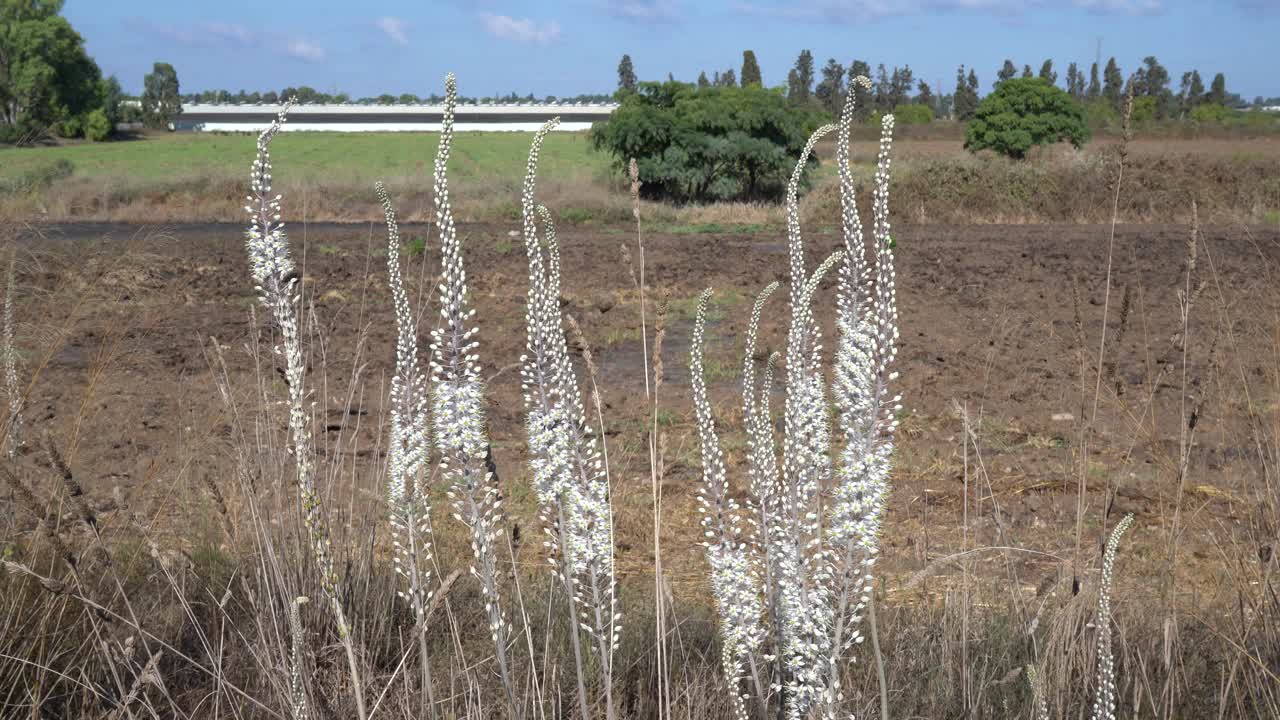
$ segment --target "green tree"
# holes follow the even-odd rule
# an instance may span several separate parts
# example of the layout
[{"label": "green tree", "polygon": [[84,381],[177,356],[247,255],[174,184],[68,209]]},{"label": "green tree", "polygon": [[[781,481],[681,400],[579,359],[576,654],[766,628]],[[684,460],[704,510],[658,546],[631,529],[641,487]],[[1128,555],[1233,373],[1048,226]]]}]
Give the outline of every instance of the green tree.
[{"label": "green tree", "polygon": [[624,54],[621,59],[617,69],[618,79],[618,91],[625,93],[635,92],[637,87],[637,79],[632,60],[628,54]]},{"label": "green tree", "polygon": [[[921,80],[918,87],[919,93],[915,99],[915,103],[929,108],[932,112],[935,106],[935,100],[931,88],[925,81]],[[930,121],[933,121],[931,116]]]},{"label": "green tree", "polygon": [[636,93],[624,97],[607,121],[595,124],[590,135],[593,146],[612,155],[617,170],[622,171],[631,157],[636,158],[645,197],[683,202],[707,202],[724,200],[781,201],[796,156],[823,118],[814,110],[789,106],[782,90],[755,86],[697,89],[689,84],[674,82],[641,82]]},{"label": "green tree", "polygon": [[1211,104],[1217,104],[1221,105],[1225,104],[1227,95],[1225,77],[1223,73],[1217,73],[1213,78],[1206,101]]},{"label": "green tree", "polygon": [[101,106],[113,132],[118,124],[123,121],[121,107],[124,100],[124,94],[118,79],[113,75],[101,81],[99,93],[102,102]]},{"label": "green tree", "polygon": [[811,97],[814,78],[814,63],[812,53],[806,49],[801,51],[798,57],[792,73],[789,77],[787,100],[794,105],[803,105],[808,103]]},{"label": "green tree", "polygon": [[1089,84],[1086,93],[1087,98],[1092,101],[1098,99],[1101,95],[1101,85],[1099,75],[1098,63],[1094,62],[1091,66]]},{"label": "green tree", "polygon": [[957,82],[953,98],[953,113],[956,120],[965,121],[972,117],[978,105],[978,100],[976,92],[976,77],[970,70],[970,77],[975,79],[972,88],[966,79],[965,68],[962,64],[957,71]]},{"label": "green tree", "polygon": [[1011,59],[1006,59],[997,74],[997,80],[994,85],[997,85],[1006,80],[1013,79],[1017,73],[1016,67]]},{"label": "green tree", "polygon": [[704,70],[699,75],[696,83],[698,88],[707,88],[711,86],[711,84],[706,75]]},{"label": "green tree", "polygon": [[1068,94],[1078,101],[1083,99],[1085,94],[1085,81],[1083,73],[1079,69],[1077,63],[1071,62],[1068,67],[1066,81]]},{"label": "green tree", "polygon": [[171,64],[158,62],[153,65],[153,72],[144,76],[144,90],[141,103],[143,110],[144,123],[150,128],[165,128],[175,121],[181,111],[180,88],[176,72]]},{"label": "green tree", "polygon": [[900,69],[895,67],[891,77],[890,84],[889,105],[894,108],[906,104],[910,101],[911,92],[914,86],[914,74],[908,65]]},{"label": "green tree", "polygon": [[828,63],[822,68],[822,78],[816,88],[814,93],[826,111],[834,116],[838,113],[843,103],[845,68],[834,59],[829,59]]},{"label": "green tree", "polygon": [[745,50],[743,54],[743,60],[741,70],[741,84],[744,88],[750,85],[762,85],[762,78],[760,68],[753,50]]},{"label": "green tree", "polygon": [[1053,63],[1052,59],[1046,59],[1042,65],[1038,76],[1052,85],[1056,84],[1057,74],[1053,69]]},{"label": "green tree", "polygon": [[1024,66],[1021,76],[1023,78],[1030,78],[1034,76],[1030,65],[1028,64]]},{"label": "green tree", "polygon": [[966,128],[965,147],[974,152],[988,148],[1010,157],[1023,158],[1032,146],[1067,140],[1079,149],[1090,137],[1082,107],[1064,91],[1040,78],[1025,78],[1004,82],[981,102]]},{"label": "green tree", "polygon": [[83,39],[60,13],[63,0],[0,0],[0,141],[18,141],[34,139],[54,127],[76,132],[83,127],[83,119],[92,110],[102,105],[101,71],[85,51]]},{"label": "green tree", "polygon": [[1115,110],[1120,111],[1123,100],[1125,81],[1114,57],[1111,57],[1105,67],[1104,74],[1104,85],[1102,95]]}]

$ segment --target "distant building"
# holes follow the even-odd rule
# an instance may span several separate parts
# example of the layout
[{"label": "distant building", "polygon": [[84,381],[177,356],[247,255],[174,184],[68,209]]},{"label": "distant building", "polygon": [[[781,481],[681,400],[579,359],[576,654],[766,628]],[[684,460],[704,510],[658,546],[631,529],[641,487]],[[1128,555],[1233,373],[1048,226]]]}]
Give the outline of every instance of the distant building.
[{"label": "distant building", "polygon": [[[389,105],[310,104],[293,106],[283,130],[291,131],[368,132],[414,132],[439,131],[444,109],[439,105]],[[458,105],[455,110],[455,131],[534,131],[552,117],[560,117],[559,131],[579,131],[589,129],[593,123],[606,120],[618,105],[601,103],[563,104],[521,104]],[[280,105],[200,104],[186,104],[173,124],[178,131],[257,132],[266,128],[281,109]]]}]

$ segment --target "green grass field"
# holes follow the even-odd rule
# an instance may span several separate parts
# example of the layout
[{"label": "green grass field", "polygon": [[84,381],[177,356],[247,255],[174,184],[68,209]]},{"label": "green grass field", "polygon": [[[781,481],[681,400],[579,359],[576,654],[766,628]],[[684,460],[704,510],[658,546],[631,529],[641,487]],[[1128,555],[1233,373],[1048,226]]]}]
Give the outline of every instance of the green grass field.
[{"label": "green grass field", "polygon": [[[254,151],[255,136],[247,134],[176,133],[147,135],[145,139],[103,143],[84,143],[31,148],[0,148],[0,181],[26,176],[63,159],[73,166],[72,178],[98,179],[125,178],[150,181],[176,180],[196,176],[236,176],[246,173]],[[438,140],[437,133],[350,133],[300,132],[283,134],[273,142],[273,161],[278,175],[300,181],[363,184],[381,178],[430,177]],[[490,177],[518,182],[523,176],[532,133],[518,132],[489,133],[469,132],[456,135],[450,170],[451,180],[464,183]],[[547,138],[540,166],[540,177],[558,180],[593,179],[608,172],[609,157],[592,150],[585,133],[554,133]]]}]

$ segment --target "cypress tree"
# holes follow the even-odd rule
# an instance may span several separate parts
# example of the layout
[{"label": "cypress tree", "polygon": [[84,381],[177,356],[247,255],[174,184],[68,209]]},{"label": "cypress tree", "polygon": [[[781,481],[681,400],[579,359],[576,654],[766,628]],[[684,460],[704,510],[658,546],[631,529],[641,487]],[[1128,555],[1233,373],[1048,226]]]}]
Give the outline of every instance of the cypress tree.
[{"label": "cypress tree", "polygon": [[1010,59],[1006,59],[1003,64],[1002,68],[998,71],[996,83],[993,84],[993,87],[998,85],[1001,82],[1014,78],[1017,73],[1016,67]]},{"label": "cypress tree", "polygon": [[618,76],[618,90],[624,92],[635,92],[637,85],[637,80],[632,60],[628,54],[623,54],[617,70]]},{"label": "cypress tree", "polygon": [[1052,59],[1046,59],[1043,64],[1039,72],[1039,77],[1045,80],[1051,85],[1056,84],[1057,74],[1053,69],[1053,63]]},{"label": "cypress tree", "polygon": [[1124,79],[1114,57],[1110,57],[1104,71],[1104,81],[1103,96],[1116,110],[1120,110],[1124,91]]},{"label": "cypress tree", "polygon": [[743,54],[743,59],[741,71],[741,83],[744,88],[754,84],[761,87],[762,83],[761,71],[755,55],[752,50],[745,50]]}]

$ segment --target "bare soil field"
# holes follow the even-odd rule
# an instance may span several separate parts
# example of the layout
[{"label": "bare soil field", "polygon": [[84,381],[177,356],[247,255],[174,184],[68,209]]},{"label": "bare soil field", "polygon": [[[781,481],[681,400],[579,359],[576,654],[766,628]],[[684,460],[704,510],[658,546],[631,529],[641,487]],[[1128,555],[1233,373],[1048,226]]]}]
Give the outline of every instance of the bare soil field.
[{"label": "bare soil field", "polygon": [[[1195,606],[1233,562],[1256,562],[1278,498],[1270,470],[1280,409],[1277,398],[1280,231],[1209,227],[1202,230],[1185,335],[1180,311],[1190,230],[1182,226],[1122,226],[1116,233],[1111,294],[1105,293],[1108,230],[1101,226],[904,226],[896,229],[902,338],[898,363],[904,411],[883,555],[889,597],[939,593],[961,572],[954,555],[977,547],[1020,549],[973,551],[969,570],[1037,598],[1073,571],[1078,507],[1083,510],[1082,562],[1094,568],[1106,526],[1128,511],[1139,521],[1121,584],[1149,586],[1164,573],[1168,526],[1180,511],[1178,598]],[[282,382],[247,274],[239,225],[65,225],[27,231],[18,239],[17,318],[24,379],[35,373],[27,414],[27,436],[50,433],[68,447],[68,459],[106,523],[124,501],[158,530],[219,532],[208,487],[233,485],[232,404],[251,401],[261,384]],[[653,298],[646,321],[652,334],[659,304],[666,306],[658,425],[664,436],[664,540],[674,593],[687,597],[707,596],[693,487],[699,472],[688,378],[689,333],[695,297],[703,287],[715,287],[709,373],[734,483],[743,481],[740,400],[741,336],[753,296],[771,280],[787,280],[783,238],[775,233],[646,235],[647,278]],[[335,504],[347,521],[379,496],[386,383],[393,361],[394,323],[385,279],[385,232],[378,226],[314,225],[291,228],[302,267],[318,446],[329,462]],[[625,575],[650,574],[653,563],[639,304],[620,245],[636,247],[632,229],[563,229],[566,312],[578,319],[600,363],[608,453],[614,478],[619,560]],[[470,224],[460,230],[476,303],[494,452],[510,515],[533,529],[537,505],[525,480],[523,417],[518,363],[524,344],[525,256],[508,225]],[[425,251],[407,257],[411,296],[421,299],[424,327],[437,315],[428,303],[438,266],[433,234],[412,225],[402,235],[430,237]],[[783,348],[787,305],[777,298],[766,312],[761,344],[766,351]],[[812,263],[836,246],[838,235],[809,235]],[[829,287],[819,297],[829,336],[835,297]],[[1109,318],[1103,370],[1096,369],[1104,306]],[[222,361],[234,397],[231,406],[218,389]],[[536,542],[521,551],[531,569],[540,563]],[[264,492],[284,481],[267,477]]]}]

